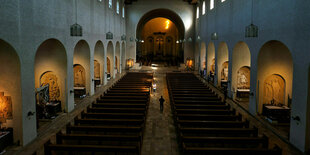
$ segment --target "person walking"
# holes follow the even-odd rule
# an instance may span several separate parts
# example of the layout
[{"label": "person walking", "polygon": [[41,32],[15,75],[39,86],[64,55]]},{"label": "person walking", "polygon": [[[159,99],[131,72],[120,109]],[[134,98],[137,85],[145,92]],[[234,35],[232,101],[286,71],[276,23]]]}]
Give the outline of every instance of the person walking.
[{"label": "person walking", "polygon": [[164,99],[162,95],[160,99],[159,98],[160,106],[160,111],[163,111],[163,104],[165,100]]}]

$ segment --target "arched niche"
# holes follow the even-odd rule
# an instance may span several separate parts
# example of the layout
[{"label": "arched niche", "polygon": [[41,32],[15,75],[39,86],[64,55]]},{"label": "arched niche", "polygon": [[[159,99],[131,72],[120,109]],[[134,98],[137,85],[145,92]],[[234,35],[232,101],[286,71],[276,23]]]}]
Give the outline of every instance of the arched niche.
[{"label": "arched niche", "polygon": [[[34,68],[35,72],[35,82],[37,105],[37,110],[44,108],[46,102],[51,102],[56,103],[59,101],[61,101],[62,110],[65,110],[67,97],[66,89],[67,77],[67,56],[65,48],[61,42],[55,39],[50,39],[45,41],[41,44],[37,50],[35,58],[35,64]],[[43,88],[48,85],[49,93],[45,93],[45,96],[49,96],[49,101],[43,101],[42,98],[44,95]],[[38,117],[45,117],[41,111],[37,111]]]},{"label": "arched niche", "polygon": [[232,61],[232,73],[231,90],[234,94],[233,98],[247,101],[249,98],[250,88],[248,87],[243,87],[246,85],[250,85],[250,74],[251,60],[251,56],[250,51],[247,44],[244,42],[238,42],[235,46],[233,50]]},{"label": "arched niche", "polygon": [[[277,106],[280,105],[284,105],[290,108],[291,106],[292,91],[293,71],[293,61],[290,50],[282,43],[278,41],[269,41],[262,46],[259,53],[258,58],[258,69],[257,76],[258,90],[257,94],[258,98],[258,113],[262,113],[264,103],[265,104],[272,104]],[[266,93],[274,93],[272,95]]]},{"label": "arched niche", "polygon": [[206,68],[206,46],[204,42],[201,42],[200,55],[200,66],[201,70],[207,69]]},{"label": "arched niche", "polygon": [[228,70],[229,64],[228,59],[229,61],[228,47],[226,43],[225,42],[221,42],[219,45],[218,51],[217,54],[217,70],[218,82],[219,86],[227,85],[228,77]]},{"label": "arched niche", "polygon": [[115,56],[115,67],[117,70],[118,62],[118,58],[119,57]]},{"label": "arched niche", "polygon": [[[84,40],[80,40],[76,45],[74,49],[74,53],[73,60],[74,67],[76,66],[81,66],[85,71],[85,90],[86,94],[89,94],[90,92],[91,83],[90,66],[90,49],[88,43]],[[78,91],[75,91],[75,97],[77,97],[82,94],[83,94],[81,89],[83,88],[74,86],[76,87],[74,89]],[[75,85],[76,85],[76,81],[74,81]],[[76,95],[77,92],[80,95]],[[76,68],[72,68],[74,69]]]},{"label": "arched niche", "polygon": [[115,55],[114,50],[113,43],[110,41],[107,46],[107,58],[109,58],[110,62],[110,67],[108,66],[106,66],[110,68],[108,69],[107,70],[111,69],[109,70],[111,71],[107,73],[110,73],[110,77],[113,77],[114,75],[114,70],[115,66],[114,65],[115,61],[114,58],[115,60]]},{"label": "arched niche", "polygon": [[100,82],[101,76],[101,65],[100,67],[101,64],[97,61],[99,60],[94,60],[94,78],[95,80],[99,80]]},{"label": "arched niche", "polygon": [[122,64],[121,62],[122,66],[121,64],[122,69],[125,69],[126,67],[126,47],[125,42],[122,42],[121,53],[121,60]]},{"label": "arched niche", "polygon": [[221,84],[223,83],[227,83],[228,79],[228,70],[229,62],[227,61],[225,62],[221,65],[219,67],[222,69],[218,72],[220,73],[220,78],[219,76]]},{"label": "arched niche", "polygon": [[[144,30],[144,27],[147,26],[148,22],[159,18],[165,18],[165,19],[170,21],[170,26],[174,27],[178,30],[175,31],[176,35],[175,35],[170,43],[169,43],[173,48],[172,52],[174,55],[172,59],[175,61],[184,62],[184,46],[182,46],[182,43],[176,43],[177,40],[182,40],[184,39],[185,29],[184,23],[178,14],[168,9],[156,9],[146,13],[146,14],[142,16],[137,25],[136,34],[137,38],[141,40],[144,40],[144,44],[143,42],[137,42],[137,46],[136,44],[137,49],[136,60],[140,60],[147,59],[141,56],[147,52],[149,53],[153,52],[153,56],[160,55],[161,53],[164,57],[164,54],[169,54],[166,51],[167,48],[158,48],[161,43],[161,45],[166,41],[166,37],[161,37],[163,38],[153,36],[151,40],[150,35],[145,35],[144,32],[151,32],[148,30]],[[162,32],[165,30],[158,30],[154,32]],[[150,49],[151,47],[153,50],[146,51],[146,49]],[[157,28],[160,26],[156,26]],[[156,40],[158,40],[157,42],[156,44]],[[151,41],[151,43],[148,42]],[[150,24],[153,25],[155,24]]]},{"label": "arched niche", "polygon": [[117,69],[117,73],[121,72],[120,71],[120,61],[121,63],[120,56],[121,56],[120,43],[118,42],[116,43],[115,52],[115,69]]},{"label": "arched niche", "polygon": [[79,64],[75,64],[74,67],[74,87],[81,87],[85,88],[86,86],[86,72],[85,68],[81,65]]},{"label": "arched niche", "polygon": [[243,90],[247,89],[248,91],[250,88],[250,67],[248,66],[244,66],[240,68],[237,73],[237,90]]},{"label": "arched niche", "polygon": [[0,39],[0,64],[1,68],[0,81],[0,97],[4,106],[0,109],[0,115],[6,117],[0,121],[3,123],[1,127],[13,127],[14,141],[15,142],[19,140],[22,141],[22,113],[22,107],[21,84],[21,74],[20,61],[19,57],[16,52],[16,51],[10,44],[5,41]]},{"label": "arched niche", "polygon": [[111,62],[108,56],[107,58],[107,73],[111,74]]},{"label": "arched niche", "polygon": [[[98,74],[99,72],[99,76],[100,84],[103,84],[104,78],[104,66],[105,62],[104,59],[105,55],[104,50],[104,44],[100,41],[98,41],[95,46],[94,57],[94,73],[95,71],[94,75],[95,81],[98,78]],[[98,65],[96,68],[95,61],[97,61],[97,66],[99,62],[99,68],[98,70]],[[97,72],[97,77],[96,79],[96,74]],[[97,67],[97,71],[96,70]]]},{"label": "arched niche", "polygon": [[207,55],[207,76],[211,77],[211,80],[214,79],[215,67],[215,46],[213,42],[211,42],[208,44]]}]

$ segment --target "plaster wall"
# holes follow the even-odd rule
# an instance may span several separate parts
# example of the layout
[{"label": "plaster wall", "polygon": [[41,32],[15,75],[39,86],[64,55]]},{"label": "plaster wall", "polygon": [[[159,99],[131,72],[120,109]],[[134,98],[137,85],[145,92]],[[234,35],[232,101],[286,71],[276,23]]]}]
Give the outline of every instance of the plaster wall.
[{"label": "plaster wall", "polygon": [[[67,95],[66,91],[67,75],[67,60],[66,51],[63,45],[58,41],[54,39],[50,39],[42,43],[38,49],[35,58],[35,65],[34,63],[35,71],[35,87],[36,89],[41,87],[41,77],[44,73],[50,71],[54,73],[52,74],[55,74],[57,78],[57,82],[60,90],[60,97],[62,110],[63,110],[67,111],[66,107]],[[36,105],[36,102],[32,103]]]},{"label": "plaster wall", "polygon": [[257,79],[259,82],[259,97],[258,110],[260,114],[262,111],[264,92],[264,84],[267,77],[273,74],[276,74],[282,76],[285,81],[285,92],[284,90],[285,96],[284,103],[282,104],[288,105],[288,98],[292,97],[293,65],[293,61],[289,50],[286,46],[281,43],[276,41],[272,41],[267,43],[261,48],[258,58],[258,68],[257,72],[258,76]]},{"label": "plaster wall", "polygon": [[218,68],[217,72],[218,82],[217,82],[220,87],[221,81],[221,74],[223,67],[223,63],[229,60],[228,57],[228,48],[226,43],[225,42],[221,42],[218,49],[217,56],[217,70]]},{"label": "plaster wall", "polygon": [[[73,89],[73,55],[75,46],[79,40],[86,40],[90,47],[90,62],[93,62],[94,52],[94,48],[97,41],[101,40],[106,46],[108,41],[116,41],[121,39],[121,35],[126,34],[125,22],[125,18],[122,18],[121,13],[116,15],[115,8],[109,9],[107,0],[100,2],[96,0],[78,0],[77,7],[77,23],[83,27],[83,37],[70,37],[70,26],[76,22],[75,17],[76,12],[74,0],[55,0],[51,1],[45,0],[6,0],[1,2],[0,9],[0,38],[10,44],[15,50],[20,59],[21,81],[21,91],[22,95],[21,99],[13,102],[21,106],[20,113],[15,116],[21,115],[19,118],[22,125],[13,131],[21,136],[21,145],[25,145],[33,140],[37,136],[36,121],[36,117],[26,117],[29,111],[35,112],[35,104],[28,103],[35,103],[35,73],[34,68],[36,51],[42,42],[51,38],[59,40],[65,47],[67,54],[67,74],[68,79],[66,84],[67,90],[67,101],[66,109],[71,112],[74,108],[74,94],[69,92]],[[105,35],[109,31],[114,34],[113,40],[106,40]],[[122,2],[119,8],[122,8]]]},{"label": "plaster wall", "polygon": [[[231,86],[231,90],[234,94],[234,98],[235,97],[237,89],[237,84],[238,80],[237,78],[239,69],[244,66],[250,67],[251,70],[251,54],[249,49],[246,43],[244,42],[240,42],[238,43],[237,43],[233,51],[232,62],[232,69]],[[252,79],[252,77],[249,78]],[[252,73],[252,70],[251,71]]]},{"label": "plaster wall", "polygon": [[207,76],[211,75],[210,74],[212,62],[213,59],[215,59],[215,47],[213,42],[210,42],[208,46],[207,53],[207,59],[206,64],[207,72]]},{"label": "plaster wall", "polygon": [[[22,127],[22,120],[21,118],[22,116],[20,111],[22,111],[22,107],[21,102],[22,98],[21,93],[21,80],[20,65],[20,61],[18,56],[15,50],[7,43],[1,40],[0,41],[0,67],[1,71],[0,78],[0,92],[4,92],[4,96],[11,96],[12,102],[12,113],[13,117],[12,119],[8,119],[5,123],[1,124],[1,126],[9,127],[13,127],[13,129],[17,129]],[[20,132],[14,132],[13,134],[15,141],[21,141],[22,139],[22,133]]]},{"label": "plaster wall", "polygon": [[[245,38],[245,27],[251,24],[251,1],[247,0],[226,0],[225,2],[215,1],[215,7],[213,10],[209,10],[209,4],[210,0],[206,0],[206,15],[200,15],[199,22],[199,27],[196,34],[200,36],[202,41],[206,42],[210,42],[211,38],[210,37],[213,32],[217,32],[218,36],[218,40],[214,41],[215,45],[219,45],[222,41],[226,42],[229,50],[229,80],[233,81],[234,75],[234,69],[230,71],[230,68],[239,68],[233,66],[232,49],[238,42],[242,41],[247,44],[251,52],[251,91],[254,95],[250,96],[249,111],[255,115],[257,111],[256,102],[258,102],[256,94],[257,84],[257,59],[259,51],[264,44],[271,40],[277,40],[281,42],[290,49],[292,55],[294,67],[293,65],[292,106],[292,116],[298,116],[302,119],[298,122],[295,120],[291,120],[290,141],[293,145],[303,151],[307,150],[305,141],[306,133],[307,108],[308,72],[308,68],[304,66],[309,66],[310,62],[309,58],[310,54],[309,50],[310,46],[309,42],[310,30],[308,26],[310,23],[309,19],[310,13],[308,6],[310,5],[310,1],[304,0],[295,1],[289,0],[284,1],[254,0],[253,15],[253,23],[259,27],[259,34],[258,38]],[[229,94],[232,94],[232,87],[235,87],[233,83],[229,85]],[[199,3],[200,9],[202,3]]]},{"label": "plaster wall", "polygon": [[206,66],[207,65],[206,62],[207,62],[206,59],[206,46],[204,42],[201,43],[200,58],[200,67],[201,69],[199,70],[203,70]]},{"label": "plaster wall", "polygon": [[95,46],[94,56],[94,60],[97,60],[100,64],[100,83],[102,84],[104,83],[104,79],[105,73],[104,75],[105,70],[104,69],[105,63],[104,58],[105,60],[104,46],[102,42],[100,41],[98,41]]},{"label": "plaster wall", "polygon": [[[142,16],[151,11],[155,9],[168,9],[174,12],[178,15],[179,15],[183,22],[185,27],[185,37],[186,39],[190,37],[194,39],[194,31],[195,29],[193,21],[194,17],[194,9],[192,5],[190,5],[186,2],[178,0],[140,0],[136,2],[135,3],[134,1],[132,5],[127,5],[126,8],[127,17],[126,18],[126,22],[127,30],[126,28],[127,40],[127,45],[126,43],[127,49],[126,47],[127,51],[126,59],[131,58],[136,59],[136,42],[134,42],[134,39],[137,38],[136,33],[137,29],[137,25]],[[189,57],[193,58],[195,49],[194,44],[193,42],[186,42],[184,46],[184,63],[187,57]],[[132,42],[129,38],[133,38]]]}]

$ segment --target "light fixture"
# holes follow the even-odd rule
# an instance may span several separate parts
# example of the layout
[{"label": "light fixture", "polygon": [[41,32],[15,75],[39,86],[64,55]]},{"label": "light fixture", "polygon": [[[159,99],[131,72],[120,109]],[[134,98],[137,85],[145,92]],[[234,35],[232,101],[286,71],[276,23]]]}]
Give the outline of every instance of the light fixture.
[{"label": "light fixture", "polygon": [[190,36],[188,39],[188,42],[192,42],[192,38]]},{"label": "light fixture", "polygon": [[176,42],[178,45],[180,43],[178,39]]},{"label": "light fixture", "polygon": [[75,24],[71,25],[70,28],[70,35],[73,36],[82,36],[83,34],[83,29],[81,25],[77,24],[77,0],[75,0],[75,18],[76,16],[75,20]]},{"label": "light fixture", "polygon": [[211,34],[211,40],[218,40],[218,34],[215,32]]},{"label": "light fixture", "polygon": [[106,32],[106,39],[108,40],[112,40],[113,38],[113,33],[112,32],[108,32],[107,34]]},{"label": "light fixture", "polygon": [[122,41],[125,41],[126,39],[126,35],[122,35],[121,38]]},{"label": "light fixture", "polygon": [[197,40],[200,41],[201,39],[199,35],[198,34]]},{"label": "light fixture", "polygon": [[245,32],[245,37],[248,38],[257,38],[258,36],[258,26],[254,25],[253,22],[253,11],[254,5],[253,0],[250,2],[252,3],[251,14],[251,24],[247,26],[246,25]]}]

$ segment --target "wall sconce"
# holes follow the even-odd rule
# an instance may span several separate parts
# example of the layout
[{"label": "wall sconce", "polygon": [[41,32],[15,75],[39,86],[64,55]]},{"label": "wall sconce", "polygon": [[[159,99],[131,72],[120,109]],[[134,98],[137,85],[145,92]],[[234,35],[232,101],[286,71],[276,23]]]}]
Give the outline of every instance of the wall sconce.
[{"label": "wall sconce", "polygon": [[190,36],[188,39],[188,42],[192,42],[192,38]]}]

